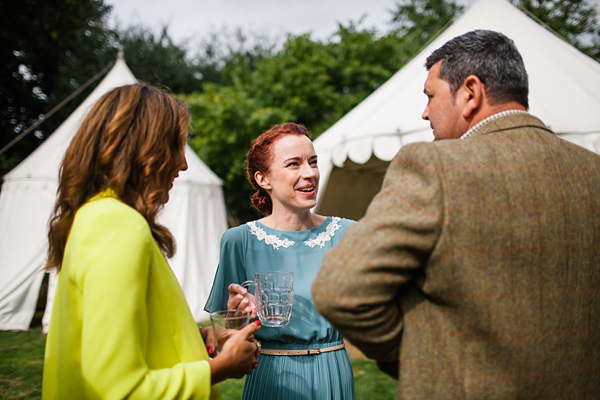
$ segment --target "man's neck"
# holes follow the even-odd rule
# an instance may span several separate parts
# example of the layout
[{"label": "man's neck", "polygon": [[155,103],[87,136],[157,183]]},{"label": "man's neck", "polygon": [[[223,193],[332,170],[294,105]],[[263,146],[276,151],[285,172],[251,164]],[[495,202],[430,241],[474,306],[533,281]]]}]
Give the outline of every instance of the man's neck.
[{"label": "man's neck", "polygon": [[469,122],[466,133],[472,128],[482,121],[496,114],[506,111],[512,110],[516,110],[527,111],[527,109],[521,104],[515,101],[512,101],[500,104],[492,105],[486,102],[482,106],[475,114]]},{"label": "man's neck", "polygon": [[462,135],[461,135],[459,139],[465,139],[476,133],[483,126],[495,119],[505,116],[518,113],[527,113],[526,109],[518,108],[516,109],[504,109],[501,111],[495,113],[482,120],[472,127]]}]

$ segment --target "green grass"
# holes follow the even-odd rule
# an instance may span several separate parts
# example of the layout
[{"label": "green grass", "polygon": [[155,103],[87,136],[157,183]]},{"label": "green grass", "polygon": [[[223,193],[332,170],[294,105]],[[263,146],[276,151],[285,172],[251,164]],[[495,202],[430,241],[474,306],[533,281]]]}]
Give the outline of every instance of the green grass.
[{"label": "green grass", "polygon": [[[39,327],[26,331],[13,332],[9,331],[0,331],[0,399],[40,399],[41,391],[45,336]],[[373,361],[354,360],[353,367],[357,400],[393,400],[397,382],[379,371]],[[243,391],[244,379],[239,380],[228,380],[220,384],[223,400],[235,400],[240,399]]]},{"label": "green grass", "polygon": [[40,328],[24,331],[15,332],[7,331],[0,331],[0,398],[5,399],[37,399],[41,398],[41,386],[43,367],[43,361],[45,341],[45,335],[43,335]]}]

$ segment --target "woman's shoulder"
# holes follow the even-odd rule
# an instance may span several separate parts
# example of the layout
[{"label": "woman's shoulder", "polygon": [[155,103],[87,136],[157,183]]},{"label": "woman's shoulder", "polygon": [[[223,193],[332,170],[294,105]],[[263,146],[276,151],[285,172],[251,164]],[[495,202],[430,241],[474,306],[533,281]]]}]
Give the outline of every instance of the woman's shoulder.
[{"label": "woman's shoulder", "polygon": [[354,220],[342,217],[336,217],[340,219],[340,223],[343,225],[352,225],[356,223],[356,221]]},{"label": "woman's shoulder", "polygon": [[95,218],[99,215],[102,215],[104,219],[113,215],[115,219],[120,218],[126,218],[129,222],[136,221],[145,222],[145,220],[139,212],[130,206],[115,198],[111,197],[104,197],[100,198],[95,198],[83,205],[78,211],[78,213],[87,218]]},{"label": "woman's shoulder", "polygon": [[240,225],[227,229],[222,236],[222,242],[237,242],[242,240],[248,235],[249,229],[248,222]]},{"label": "woman's shoulder", "polygon": [[112,197],[105,197],[101,198],[96,198],[86,203],[77,211],[74,222],[74,227],[90,231],[98,231],[107,230],[116,231],[122,228],[132,234],[138,232],[143,235],[151,234],[149,225],[142,215],[136,210],[117,199]]},{"label": "woman's shoulder", "polygon": [[345,228],[356,223],[356,221],[354,220],[342,217],[334,216],[328,216],[325,221],[326,223],[339,225]]},{"label": "woman's shoulder", "polygon": [[349,219],[341,217],[333,216],[328,217],[329,222],[327,230],[331,230],[338,241],[345,232],[348,228],[356,223],[356,221]]}]

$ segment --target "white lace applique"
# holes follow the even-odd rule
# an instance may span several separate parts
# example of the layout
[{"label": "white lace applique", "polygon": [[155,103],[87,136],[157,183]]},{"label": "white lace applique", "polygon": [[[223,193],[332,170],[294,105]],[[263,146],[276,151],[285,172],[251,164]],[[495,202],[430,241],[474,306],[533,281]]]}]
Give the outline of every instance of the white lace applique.
[{"label": "white lace applique", "polygon": [[248,222],[248,226],[250,227],[250,233],[256,236],[259,241],[265,240],[265,244],[273,246],[274,249],[279,250],[279,247],[284,246],[282,247],[287,248],[295,244],[295,242],[287,239],[281,239],[275,235],[269,235],[261,228],[257,226],[255,221],[251,221],[253,222]]},{"label": "white lace applique", "polygon": [[325,231],[320,233],[315,239],[311,239],[304,242],[304,244],[312,248],[318,245],[322,248],[324,247],[325,243],[331,240],[335,233],[340,227],[339,222],[341,217],[332,217],[332,221],[328,225]]}]

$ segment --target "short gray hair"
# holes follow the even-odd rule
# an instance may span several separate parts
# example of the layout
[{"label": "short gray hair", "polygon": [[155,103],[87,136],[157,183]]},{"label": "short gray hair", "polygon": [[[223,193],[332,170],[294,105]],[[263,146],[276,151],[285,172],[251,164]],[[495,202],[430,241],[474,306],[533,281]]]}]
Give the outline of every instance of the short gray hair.
[{"label": "short gray hair", "polygon": [[522,58],[513,41],[501,33],[488,30],[474,30],[451,39],[431,54],[426,60],[425,67],[429,71],[433,65],[440,61],[443,62],[439,73],[440,78],[448,82],[453,93],[455,93],[469,75],[476,75],[484,84],[490,100],[491,104],[499,104],[511,101],[516,101],[528,109],[528,76]]}]

